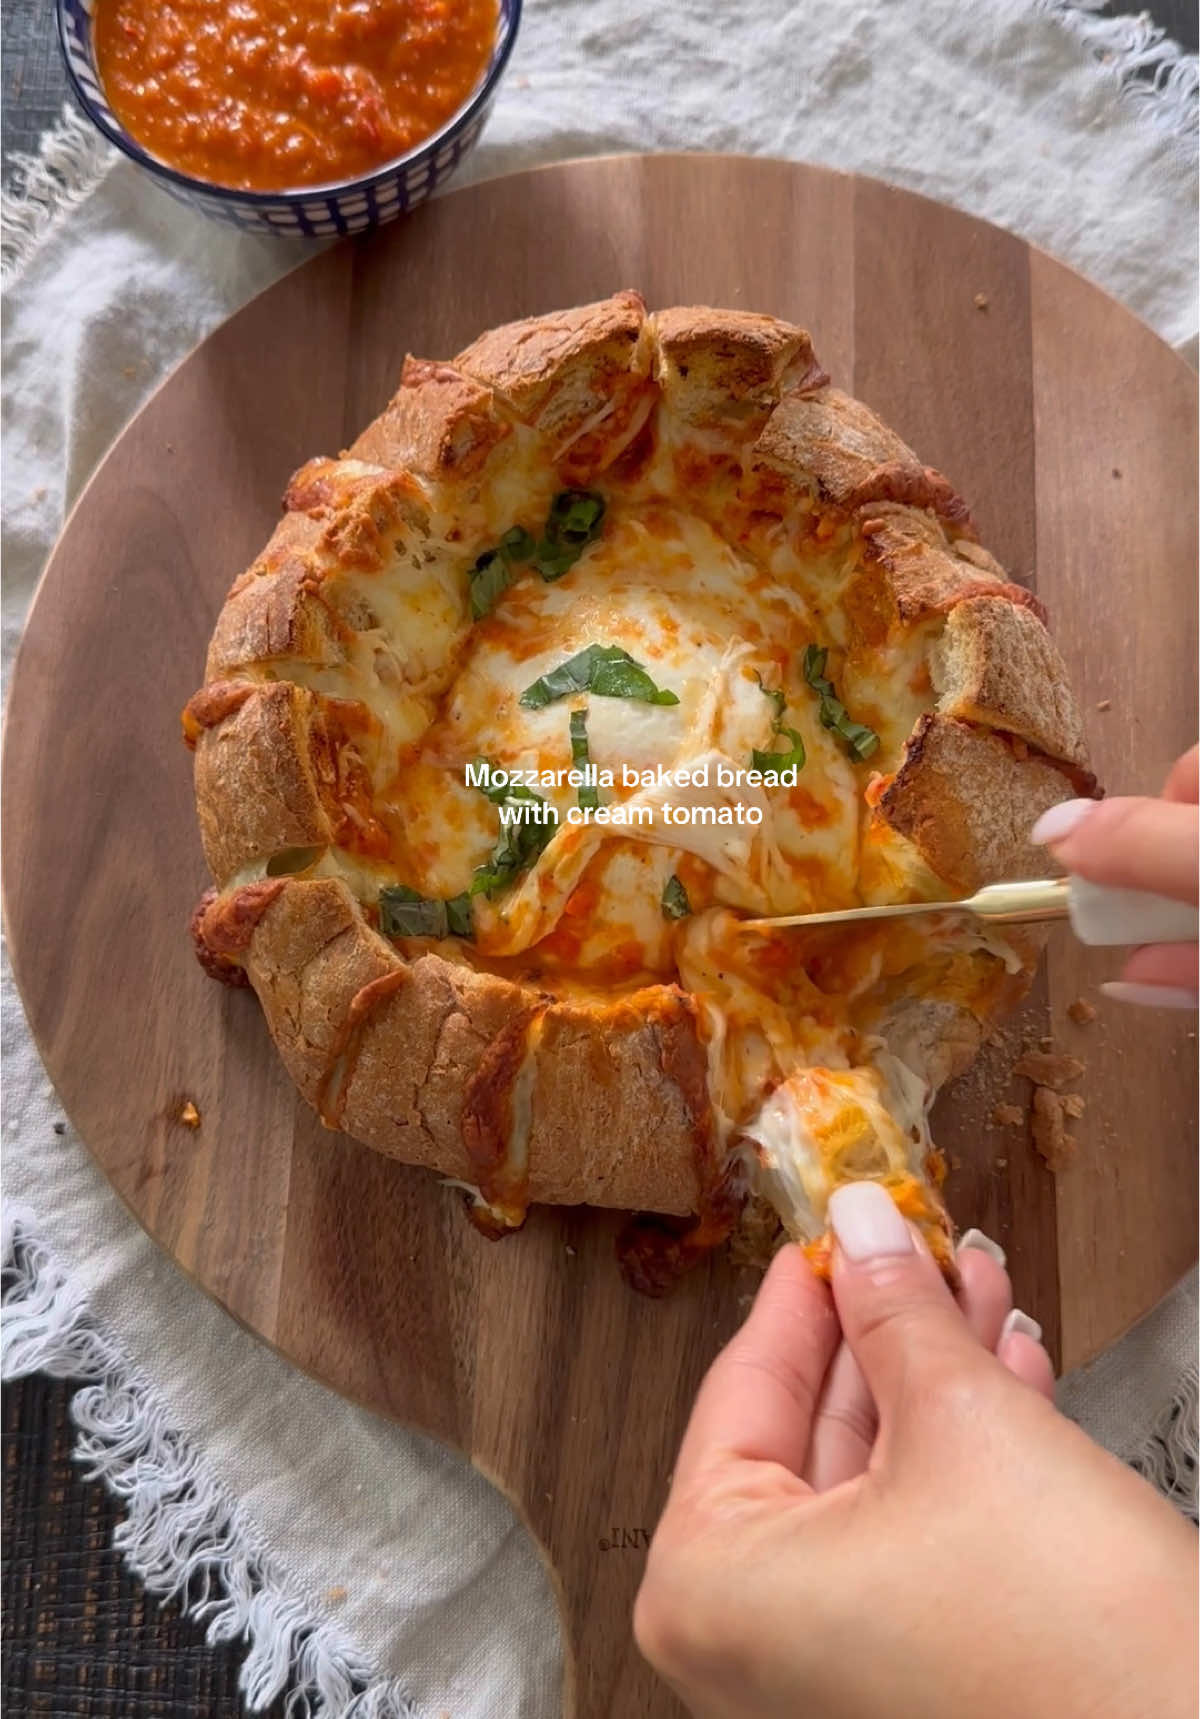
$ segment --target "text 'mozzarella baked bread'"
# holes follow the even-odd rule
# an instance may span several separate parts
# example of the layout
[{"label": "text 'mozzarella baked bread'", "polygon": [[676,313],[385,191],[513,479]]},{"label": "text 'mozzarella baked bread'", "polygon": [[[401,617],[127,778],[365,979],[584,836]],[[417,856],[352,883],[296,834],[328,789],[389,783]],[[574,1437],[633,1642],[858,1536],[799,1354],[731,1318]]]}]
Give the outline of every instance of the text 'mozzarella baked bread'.
[{"label": "text 'mozzarella baked bread'", "polygon": [[933,1092],[973,1057],[987,1022],[1021,995],[1037,955],[1029,937],[990,938],[951,914],[857,930],[745,931],[741,919],[891,899],[950,898],[1031,868],[1025,835],[1048,804],[1093,788],[1076,704],[1038,603],[981,548],[964,502],[864,405],[831,386],[804,330],[766,316],[692,306],[649,313],[636,292],[489,331],[450,362],[407,359],[396,396],[346,453],[299,470],[271,541],[231,589],[212,636],[204,685],[185,710],[204,850],[214,881],[192,924],[209,970],[253,986],[291,1076],[328,1125],[464,1187],[476,1220],[497,1233],[519,1226],[531,1201],[615,1206],[695,1221],[632,1233],[625,1263],[643,1287],[727,1234],[748,1200],[824,1260],[828,1193],[852,1177],[879,1178],[948,1263],[951,1233],[926,1117]]}]

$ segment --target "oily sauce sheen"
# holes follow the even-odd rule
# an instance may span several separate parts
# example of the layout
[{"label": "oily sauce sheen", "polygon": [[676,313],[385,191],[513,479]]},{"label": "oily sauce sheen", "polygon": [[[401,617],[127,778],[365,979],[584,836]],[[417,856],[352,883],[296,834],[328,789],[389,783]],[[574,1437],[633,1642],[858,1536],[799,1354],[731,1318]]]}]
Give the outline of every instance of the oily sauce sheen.
[{"label": "oily sauce sheen", "polygon": [[236,0],[97,0],[94,23],[97,64],[111,108],[133,137],[167,165],[213,183],[238,189],[282,190],[351,178],[367,173],[422,142],[451,117],[481,81],[489,59],[497,22],[497,0]]}]

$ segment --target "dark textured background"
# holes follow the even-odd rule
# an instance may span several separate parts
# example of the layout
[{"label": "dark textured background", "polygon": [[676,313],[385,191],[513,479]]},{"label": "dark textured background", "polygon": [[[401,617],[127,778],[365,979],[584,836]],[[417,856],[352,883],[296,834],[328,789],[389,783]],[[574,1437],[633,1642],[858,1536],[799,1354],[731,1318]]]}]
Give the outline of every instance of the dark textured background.
[{"label": "dark textured background", "polygon": [[[235,1686],[242,1651],[235,1644],[211,1650],[204,1642],[203,1629],[181,1618],[177,1605],[160,1608],[126,1572],[110,1541],[121,1514],[100,1485],[83,1483],[70,1456],[74,1436],[67,1411],[73,1385],[40,1377],[13,1384],[3,1397],[3,1702],[13,1719],[237,1719],[243,1710]],[[9,0],[0,13],[3,103],[0,120],[5,185],[10,182],[12,152],[35,150],[41,133],[57,118],[67,94],[55,34],[53,0]],[[1148,10],[1185,47],[1197,49],[1197,10],[1194,0],[1153,0]],[[269,1719],[282,1719],[283,1701],[271,1708]]]}]

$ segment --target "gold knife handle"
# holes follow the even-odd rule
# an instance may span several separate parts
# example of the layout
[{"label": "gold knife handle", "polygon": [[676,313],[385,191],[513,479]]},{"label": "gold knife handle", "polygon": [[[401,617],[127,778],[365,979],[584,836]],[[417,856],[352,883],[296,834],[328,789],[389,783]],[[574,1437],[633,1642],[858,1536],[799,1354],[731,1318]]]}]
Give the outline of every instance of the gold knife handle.
[{"label": "gold knife handle", "polygon": [[1049,880],[1016,881],[987,886],[965,901],[947,905],[965,908],[993,923],[1030,923],[1067,918],[1069,913],[1069,879],[1063,877]]}]

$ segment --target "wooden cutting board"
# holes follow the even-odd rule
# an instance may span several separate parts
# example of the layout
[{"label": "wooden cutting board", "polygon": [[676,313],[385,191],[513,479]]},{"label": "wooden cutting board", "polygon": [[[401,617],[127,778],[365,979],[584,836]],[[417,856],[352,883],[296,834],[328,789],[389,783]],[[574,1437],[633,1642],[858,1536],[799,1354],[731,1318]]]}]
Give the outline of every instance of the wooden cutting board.
[{"label": "wooden cutting board", "polygon": [[[488,325],[637,286],[652,306],[697,302],[759,309],[806,324],[834,381],[862,397],[967,495],[993,552],[1044,599],[1081,697],[1101,778],[1118,789],[1156,789],[1171,758],[1194,738],[1196,382],[1184,363],[1115,302],[1016,238],[943,207],[865,179],[761,159],[621,157],[532,171],[457,192],[365,242],[348,243],[309,261],[235,316],[175,372],[118,441],[79,502],[45,573],[14,676],[7,731],[5,885],[12,958],[37,1042],[71,1119],[137,1218],[195,1281],[282,1354],[351,1398],[449,1440],[506,1489],[539,1539],[554,1570],[571,1646],[566,1708],[580,1719],[662,1719],[681,1710],[639,1659],[629,1634],[629,1612],[688,1407],[707,1362],[739,1322],[753,1280],[715,1259],[657,1304],[628,1292],[613,1265],[614,1214],[537,1210],[519,1235],[498,1245],[481,1240],[437,1181],[321,1130],[278,1066],[253,997],[208,982],[191,956],[185,922],[205,879],[177,713],[201,678],[205,644],[227,587],[269,535],[287,476],[308,456],[341,448],[386,402],[406,351],[448,357]],[[1069,1366],[1125,1331],[1190,1265],[1196,1237],[1193,1019],[1105,1005],[1091,1027],[1072,1025],[1064,1010],[1117,964],[1058,933],[1022,1021],[939,1104],[934,1131],[957,1161],[948,1196],[959,1223],[980,1225],[1007,1246],[1016,1294]],[[992,1125],[996,1100],[1029,1098],[1007,1073],[1017,1047],[1045,1033],[1087,1061],[1078,1163],[1054,1179],[1020,1130]],[[202,1114],[196,1131],[178,1121],[188,1098]]]}]

